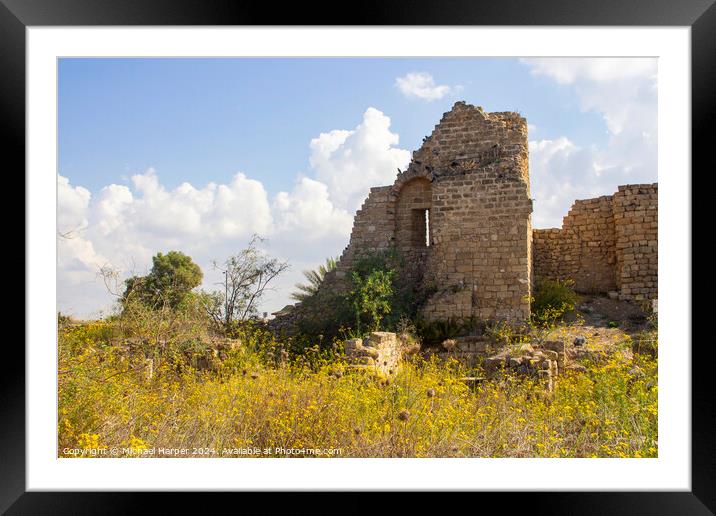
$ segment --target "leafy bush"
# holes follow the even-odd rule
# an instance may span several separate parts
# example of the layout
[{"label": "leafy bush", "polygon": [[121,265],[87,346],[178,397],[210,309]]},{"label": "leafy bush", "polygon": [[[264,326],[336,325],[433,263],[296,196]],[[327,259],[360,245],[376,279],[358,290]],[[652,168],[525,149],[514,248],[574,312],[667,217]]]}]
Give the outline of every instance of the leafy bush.
[{"label": "leafy bush", "polygon": [[458,318],[450,317],[446,319],[435,321],[427,321],[424,319],[418,319],[415,325],[420,341],[427,347],[436,347],[446,340],[467,335],[468,331],[463,321]]},{"label": "leafy bush", "polygon": [[558,319],[566,313],[574,310],[578,297],[573,288],[574,280],[542,280],[537,283],[531,303],[531,309],[534,321],[541,322],[552,321]]},{"label": "leafy bush", "polygon": [[298,323],[300,337],[295,338],[311,346],[319,335],[323,337],[321,346],[326,349],[334,339],[348,335],[359,335],[378,329],[393,330],[402,318],[411,318],[415,313],[415,309],[409,305],[416,302],[409,283],[401,273],[404,261],[396,249],[392,248],[381,252],[366,253],[358,258],[351,269],[347,272],[348,284],[348,291],[344,293],[331,289],[318,289],[301,302],[301,316]]},{"label": "leafy bush", "polygon": [[393,282],[394,270],[371,270],[364,276],[355,270],[351,275],[352,289],[347,296],[355,313],[355,328],[359,333],[365,322],[368,331],[379,331],[382,317],[391,312],[391,299],[393,295]]}]

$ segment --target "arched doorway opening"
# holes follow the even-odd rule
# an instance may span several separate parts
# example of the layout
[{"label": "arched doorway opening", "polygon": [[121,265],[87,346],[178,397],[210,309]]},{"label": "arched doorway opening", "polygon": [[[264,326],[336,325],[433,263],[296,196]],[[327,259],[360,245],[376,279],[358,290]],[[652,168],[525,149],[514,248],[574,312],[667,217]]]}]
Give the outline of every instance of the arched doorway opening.
[{"label": "arched doorway opening", "polygon": [[420,177],[411,180],[404,184],[400,190],[395,207],[395,219],[396,223],[395,238],[396,249],[408,259],[423,259],[432,243],[431,213],[432,203],[432,184],[428,179]]}]

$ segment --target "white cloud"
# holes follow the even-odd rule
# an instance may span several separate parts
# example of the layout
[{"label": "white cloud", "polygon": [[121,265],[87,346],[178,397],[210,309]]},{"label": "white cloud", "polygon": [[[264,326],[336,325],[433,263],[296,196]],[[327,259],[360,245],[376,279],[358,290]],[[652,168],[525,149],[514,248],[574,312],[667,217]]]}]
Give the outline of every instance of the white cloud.
[{"label": "white cloud", "polygon": [[528,58],[520,60],[530,65],[532,72],[537,75],[546,75],[551,77],[561,84],[571,84],[582,81],[606,84],[633,79],[656,79],[656,58],[588,58],[576,57],[574,58]]},{"label": "white cloud", "polygon": [[529,142],[531,187],[532,197],[536,199],[534,207],[533,220],[533,227],[558,227],[575,199],[592,197],[596,196],[595,183],[596,175],[592,167],[594,160],[594,149],[578,147],[565,136],[554,140],[533,141]]},{"label": "white cloud", "polygon": [[533,75],[543,75],[551,78],[560,84],[574,87],[580,102],[580,107],[585,111],[601,112],[611,134],[618,134],[625,130],[640,132],[643,127],[652,132],[656,130],[657,69],[657,60],[653,58],[532,58],[520,60],[529,66]]},{"label": "white cloud", "polygon": [[333,235],[344,237],[350,233],[352,226],[352,217],[347,211],[335,207],[329,198],[328,188],[324,183],[305,177],[301,177],[291,193],[281,192],[275,197],[273,205],[277,220],[276,221],[275,233],[284,233],[288,236],[295,235],[302,239],[316,240]]},{"label": "white cloud", "polygon": [[655,58],[541,58],[520,60],[530,68],[532,74],[546,76],[560,84],[574,89],[582,111],[599,113],[603,118],[609,137],[604,146],[578,147],[568,137],[530,142],[530,168],[532,195],[536,200],[533,221],[535,227],[558,227],[574,200],[612,194],[618,185],[630,183],[653,182],[657,181],[657,64]]},{"label": "white cloud", "polygon": [[58,176],[58,206],[57,229],[59,241],[58,268],[76,273],[100,267],[106,260],[96,252],[92,243],[85,236],[88,226],[88,213],[91,196],[90,192],[84,188],[72,186],[66,177]]},{"label": "white cloud", "polygon": [[90,192],[86,189],[82,187],[75,187],[71,186],[68,179],[61,176],[58,177],[58,210],[57,231],[63,234],[69,234],[77,231],[87,226],[86,211],[91,198]]},{"label": "white cloud", "polygon": [[366,197],[370,187],[391,184],[394,180],[398,169],[404,169],[410,161],[411,152],[395,147],[399,141],[399,135],[390,131],[390,118],[377,109],[369,107],[364,114],[362,122],[352,131],[336,130],[321,135],[310,142],[311,152],[310,163],[315,172],[316,178],[327,185],[330,197],[335,204],[352,215]]},{"label": "white cloud", "polygon": [[446,95],[451,93],[456,89],[446,85],[436,85],[433,76],[426,72],[411,72],[402,77],[396,78],[395,83],[396,87],[407,97],[430,101],[441,99]]},{"label": "white cloud", "polygon": [[322,134],[310,142],[310,161],[315,177],[299,176],[291,191],[278,192],[271,200],[262,183],[238,172],[228,184],[210,183],[200,188],[186,182],[173,189],[166,189],[154,168],[132,176],[129,186],[109,184],[93,196],[85,188],[71,185],[67,178],[58,175],[58,231],[71,231],[72,238],[59,238],[58,281],[58,301],[61,309],[84,316],[96,315],[99,308],[107,308],[112,300],[97,275],[100,267],[108,265],[121,271],[122,278],[132,274],[146,274],[154,254],[175,249],[190,255],[201,267],[205,275],[204,287],[212,289],[220,279],[211,266],[212,259],[222,260],[244,248],[253,233],[269,238],[265,245],[273,255],[291,262],[293,269],[276,283],[276,292],[268,297],[265,309],[274,310],[286,304],[296,282],[302,279],[301,271],[322,264],[326,257],[339,255],[348,241],[354,212],[364,200],[370,187],[392,183],[399,168],[408,166],[410,152],[397,148],[398,135],[390,132],[390,118],[374,108],[367,108],[360,123],[354,130],[336,130]]}]

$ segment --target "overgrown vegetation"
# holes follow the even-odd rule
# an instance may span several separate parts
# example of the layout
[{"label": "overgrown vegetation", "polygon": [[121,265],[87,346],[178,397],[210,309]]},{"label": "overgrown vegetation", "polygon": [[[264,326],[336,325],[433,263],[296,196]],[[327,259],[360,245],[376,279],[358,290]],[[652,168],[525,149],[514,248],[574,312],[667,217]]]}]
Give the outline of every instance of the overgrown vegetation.
[{"label": "overgrown vegetation", "polygon": [[338,337],[362,335],[379,328],[386,331],[395,331],[402,320],[416,321],[419,309],[431,293],[431,289],[421,287],[420,277],[413,274],[404,273],[415,264],[406,264],[404,257],[393,247],[381,252],[366,253],[358,258],[347,274],[348,290],[345,294],[329,289],[320,289],[312,287],[322,275],[321,270],[305,273],[312,285],[303,290],[301,304],[304,316],[299,324],[300,334],[296,339],[309,343],[314,336],[319,335],[325,337],[324,342],[329,342]]},{"label": "overgrown vegetation", "polygon": [[88,455],[119,446],[122,456],[138,456],[162,448],[186,448],[208,456],[256,456],[239,451],[256,448],[269,450],[267,456],[284,456],[278,448],[336,450],[327,456],[362,457],[649,457],[657,456],[657,362],[649,355],[637,355],[633,361],[621,352],[589,364],[588,374],[568,374],[560,378],[551,396],[531,379],[511,376],[484,382],[472,391],[462,380],[465,372],[457,362],[440,363],[416,358],[406,363],[389,383],[380,378],[354,371],[340,359],[340,354],[309,347],[301,356],[282,353],[280,344],[251,330],[242,335],[243,347],[230,352],[218,370],[211,372],[194,370],[179,354],[154,366],[152,378],[147,378],[145,354],[128,354],[107,340],[118,332],[117,322],[93,322],[64,329],[60,334],[58,439],[60,456],[75,456],[84,450]]},{"label": "overgrown vegetation", "polygon": [[438,346],[446,340],[458,337],[478,334],[484,331],[485,325],[481,324],[475,317],[468,318],[448,318],[443,320],[427,321],[421,318],[417,318],[416,323],[416,331],[422,343],[427,347],[433,347]]},{"label": "overgrown vegetation", "polygon": [[569,279],[564,280],[542,280],[536,283],[531,303],[532,321],[537,324],[548,325],[559,319],[567,313],[573,311],[578,301],[578,296],[573,289],[574,285],[574,281]]},{"label": "overgrown vegetation", "polygon": [[530,326],[521,328],[498,322],[485,324],[473,318],[426,322],[416,316],[424,295],[402,271],[405,264],[394,250],[362,257],[349,273],[349,293],[318,288],[332,262],[309,277],[302,305],[312,316],[301,321],[303,332],[290,338],[276,338],[255,315],[255,305],[269,283],[288,266],[258,251],[256,238],[247,249],[221,264],[226,280],[224,293],[195,292],[202,274],[188,256],[173,252],[157,255],[150,275],[128,279],[115,314],[101,321],[78,322],[58,312],[58,456],[103,456],[116,447],[119,456],[162,456],[157,449],[188,449],[190,456],[285,456],[284,450],[323,450],[323,455],[349,457],[655,457],[657,453],[657,403],[656,320],[633,340],[625,336],[619,352],[588,355],[585,373],[566,372],[557,379],[552,393],[534,378],[505,374],[468,387],[465,376],[483,376],[479,368],[467,370],[461,363],[412,356],[389,379],[354,367],[344,361],[341,338],[378,330],[393,330],[428,347],[462,335],[484,334],[507,346],[537,340],[565,325],[560,318],[575,307],[577,299],[570,282],[544,282],[536,289]]}]

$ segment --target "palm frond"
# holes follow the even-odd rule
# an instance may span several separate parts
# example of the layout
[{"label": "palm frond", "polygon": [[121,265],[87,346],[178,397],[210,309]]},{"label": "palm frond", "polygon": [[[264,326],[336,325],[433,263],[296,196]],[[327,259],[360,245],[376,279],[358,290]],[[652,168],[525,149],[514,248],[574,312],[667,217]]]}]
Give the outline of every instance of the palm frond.
[{"label": "palm frond", "polygon": [[325,264],[321,264],[316,270],[309,270],[302,272],[309,283],[299,283],[294,286],[298,291],[291,294],[291,299],[301,302],[311,297],[317,293],[327,273],[335,269],[338,262],[337,258],[330,257],[326,259]]}]

